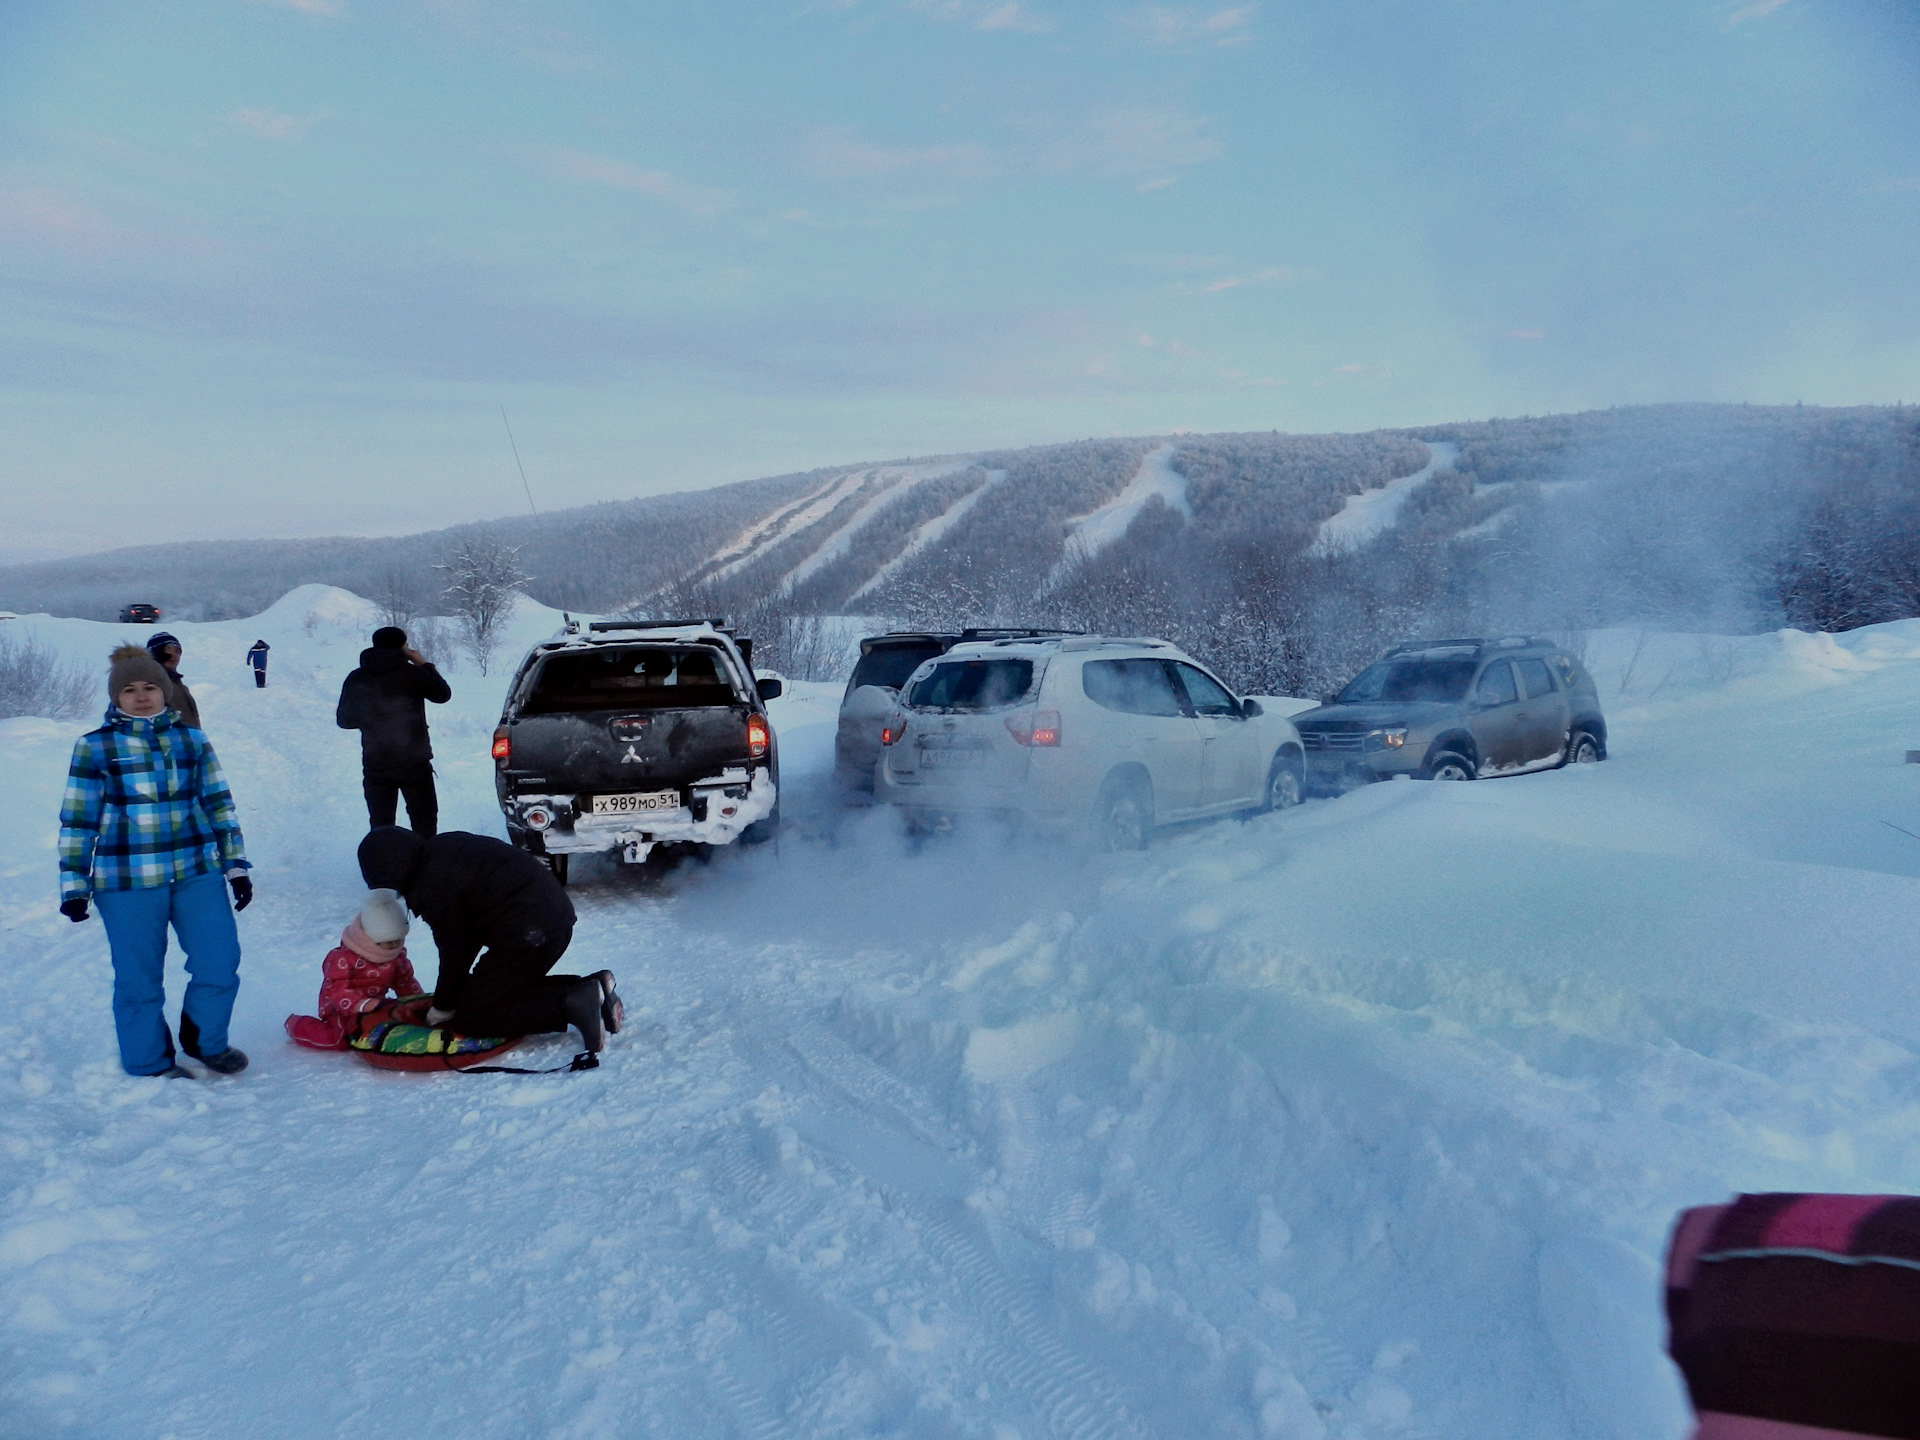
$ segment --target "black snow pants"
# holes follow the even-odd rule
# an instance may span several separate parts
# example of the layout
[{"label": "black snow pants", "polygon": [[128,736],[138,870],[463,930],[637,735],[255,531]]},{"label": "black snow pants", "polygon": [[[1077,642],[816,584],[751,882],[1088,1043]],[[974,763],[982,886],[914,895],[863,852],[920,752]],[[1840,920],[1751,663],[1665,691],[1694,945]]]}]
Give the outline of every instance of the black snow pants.
[{"label": "black snow pants", "polygon": [[429,765],[403,775],[392,772],[377,774],[363,773],[363,791],[368,809],[370,829],[395,825],[399,797],[404,795],[410,827],[416,834],[429,838],[436,834],[438,809],[433,773]]},{"label": "black snow pants", "polygon": [[492,947],[483,952],[460,989],[451,1024],[459,1033],[474,1036],[515,1036],[565,1031],[570,1023],[565,1009],[568,996],[583,983],[582,977],[548,973],[568,948],[572,930],[536,946]]}]

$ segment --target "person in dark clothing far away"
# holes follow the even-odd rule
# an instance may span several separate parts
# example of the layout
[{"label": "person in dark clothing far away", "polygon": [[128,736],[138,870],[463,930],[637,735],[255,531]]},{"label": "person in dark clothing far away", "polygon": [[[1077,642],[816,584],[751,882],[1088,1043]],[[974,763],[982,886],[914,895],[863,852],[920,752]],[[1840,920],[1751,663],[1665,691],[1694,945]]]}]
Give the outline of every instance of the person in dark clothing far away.
[{"label": "person in dark clothing far away", "polygon": [[419,651],[407,647],[405,631],[389,625],[373,632],[371,646],[361,652],[359,665],[343,683],[336,714],[337,726],[361,732],[364,793],[372,829],[395,824],[398,797],[404,795],[411,829],[428,837],[437,830],[437,803],[425,703],[445,704],[452,696],[447,682]]},{"label": "person in dark clothing far away", "polygon": [[620,1031],[625,1014],[610,970],[585,977],[549,973],[570,945],[576,915],[568,896],[544,862],[497,839],[456,831],[430,837],[395,826],[373,828],[358,847],[359,866],[369,888],[395,890],[430,927],[439,953],[439,971],[427,1022],[467,1036],[518,1036],[578,1029],[588,1052],[599,1052],[606,1034]]},{"label": "person in dark clothing far away", "polygon": [[271,647],[261,638],[248,650],[246,658],[254,673],[256,688],[264,688],[266,684],[266,675],[268,656]]},{"label": "person in dark clothing far away", "polygon": [[182,656],[182,647],[178,638],[168,632],[156,632],[145,641],[147,652],[164,668],[172,687],[172,709],[176,710],[187,725],[196,729],[202,728],[197,703],[179,673],[178,667]]}]

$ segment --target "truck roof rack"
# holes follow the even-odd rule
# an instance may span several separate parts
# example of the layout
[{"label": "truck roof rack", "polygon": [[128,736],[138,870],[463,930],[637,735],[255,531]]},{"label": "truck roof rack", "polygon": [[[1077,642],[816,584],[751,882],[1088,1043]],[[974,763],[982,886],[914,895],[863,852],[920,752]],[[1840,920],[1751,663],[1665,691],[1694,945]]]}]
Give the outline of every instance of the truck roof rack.
[{"label": "truck roof rack", "polygon": [[689,617],[682,618],[651,620],[606,620],[590,622],[589,629],[593,632],[692,627],[704,626],[723,631],[729,628],[724,617]]}]

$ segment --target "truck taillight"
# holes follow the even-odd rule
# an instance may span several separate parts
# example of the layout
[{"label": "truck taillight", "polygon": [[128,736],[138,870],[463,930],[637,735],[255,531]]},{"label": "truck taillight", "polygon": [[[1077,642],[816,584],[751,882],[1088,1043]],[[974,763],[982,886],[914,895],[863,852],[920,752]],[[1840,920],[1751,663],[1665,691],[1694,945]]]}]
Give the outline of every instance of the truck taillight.
[{"label": "truck taillight", "polygon": [[905,731],[907,720],[903,713],[896,711],[889,718],[881,732],[881,742],[883,746],[891,746],[901,739]]},{"label": "truck taillight", "polygon": [[756,759],[763,758],[768,752],[770,741],[770,732],[767,720],[763,715],[749,715],[747,727],[748,750],[750,758]]},{"label": "truck taillight", "polygon": [[1061,742],[1061,722],[1059,712],[1054,710],[1040,710],[1008,718],[1006,725],[1014,740],[1023,746],[1038,747],[1058,747]]},{"label": "truck taillight", "polygon": [[509,762],[511,745],[509,729],[505,726],[501,726],[495,729],[492,741],[491,754],[498,767],[504,769]]}]

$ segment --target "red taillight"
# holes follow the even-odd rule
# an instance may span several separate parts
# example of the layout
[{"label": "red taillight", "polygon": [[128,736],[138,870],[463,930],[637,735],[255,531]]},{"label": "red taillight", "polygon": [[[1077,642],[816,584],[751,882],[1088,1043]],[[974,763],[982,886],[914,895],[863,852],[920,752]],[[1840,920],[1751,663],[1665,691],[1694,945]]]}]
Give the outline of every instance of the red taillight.
[{"label": "red taillight", "polygon": [[891,746],[901,739],[905,731],[907,721],[903,714],[895,712],[886,723],[881,732],[881,742],[883,746]]},{"label": "red taillight", "polygon": [[1052,710],[1041,710],[1009,718],[1005,723],[1014,740],[1023,746],[1042,747],[1056,747],[1060,746],[1061,724],[1059,712]]},{"label": "red taillight", "polygon": [[769,749],[770,735],[768,723],[765,717],[755,714],[748,717],[747,727],[748,749],[750,758],[756,759],[763,758]]},{"label": "red taillight", "polygon": [[502,726],[495,729],[491,749],[492,757],[502,769],[509,763],[511,743],[508,727]]}]

